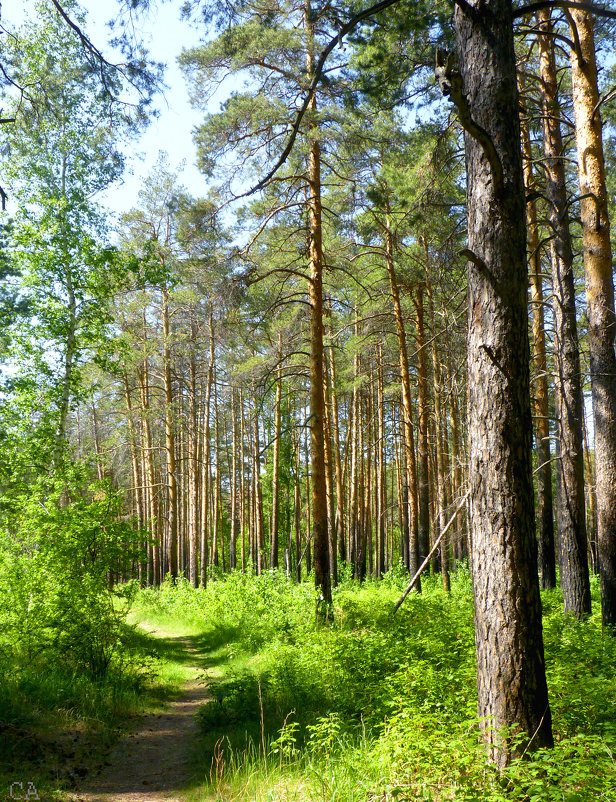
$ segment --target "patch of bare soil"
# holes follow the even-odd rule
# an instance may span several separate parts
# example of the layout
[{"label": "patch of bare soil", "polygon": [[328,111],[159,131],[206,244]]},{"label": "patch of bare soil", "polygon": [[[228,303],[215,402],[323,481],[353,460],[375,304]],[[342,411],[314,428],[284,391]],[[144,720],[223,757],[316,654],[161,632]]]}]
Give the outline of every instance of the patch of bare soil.
[{"label": "patch of bare soil", "polygon": [[[88,776],[71,796],[75,802],[181,802],[180,790],[190,782],[194,765],[194,757],[199,741],[199,731],[194,717],[199,708],[208,699],[208,688],[196,678],[204,672],[196,666],[190,668],[195,677],[184,685],[181,694],[164,712],[140,717],[137,721],[135,727],[120,739],[110,753],[101,770],[94,776]],[[183,642],[188,653],[195,651],[188,641]]]}]

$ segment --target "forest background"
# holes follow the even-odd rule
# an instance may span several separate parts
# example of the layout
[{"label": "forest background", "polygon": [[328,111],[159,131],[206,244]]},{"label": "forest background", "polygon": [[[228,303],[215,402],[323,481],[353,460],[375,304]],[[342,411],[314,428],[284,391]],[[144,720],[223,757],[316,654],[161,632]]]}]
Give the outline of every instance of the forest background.
[{"label": "forest background", "polygon": [[[243,649],[274,643],[277,661],[261,664],[271,690],[275,737],[261,745],[297,767],[299,743],[347,752],[368,720],[381,772],[384,752],[408,739],[419,749],[427,718],[406,718],[418,709],[437,717],[436,730],[469,728],[469,705],[476,709],[495,775],[482,776],[473,727],[454,748],[469,756],[463,776],[434,775],[438,793],[481,793],[508,794],[561,799],[553,767],[567,754],[567,793],[614,798],[612,629],[616,622],[616,372],[610,219],[614,202],[613,14],[559,3],[513,9],[505,2],[480,5],[477,20],[465,5],[391,3],[381,12],[306,3],[187,3],[183,10],[203,38],[178,58],[199,120],[193,132],[204,196],[191,196],[163,155],[116,220],[106,206],[125,170],[126,144],[145,130],[160,83],[160,71],[133,37],[137,2],[116,20],[115,65],[100,50],[77,3],[33,3],[33,17],[2,33],[3,116],[2,341],[4,364],[0,449],[2,504],[3,729],[12,737],[19,721],[51,691],[32,688],[32,667],[49,666],[61,654],[68,670],[105,698],[105,683],[139,682],[123,619],[131,603],[219,619],[230,587],[244,616],[230,625]],[[351,679],[334,690],[315,665],[331,623],[350,636],[332,645],[331,665],[353,658],[384,696],[370,711]],[[309,699],[289,737],[290,681],[279,665],[314,678],[310,694],[297,679],[297,697]],[[435,659],[434,687],[453,682],[448,703],[407,690],[430,662]],[[395,600],[430,554],[427,589],[417,577],[405,619],[386,621]],[[387,781],[391,799],[413,789],[412,748]],[[225,690],[230,705],[255,703],[254,667]],[[339,698],[348,698],[349,732],[325,710]],[[284,640],[313,642],[304,654],[279,658]],[[275,619],[277,593],[303,611]],[[546,609],[568,625],[547,624],[545,658],[540,585]],[[267,600],[260,623],[248,615],[255,592]],[[422,636],[435,614],[443,624],[427,648]],[[540,750],[527,773],[513,759]],[[217,93],[233,79],[235,88],[218,108]],[[569,722],[569,705],[577,705],[588,720]],[[460,620],[453,623],[450,598],[460,599]],[[571,682],[581,672],[592,690]],[[553,725],[545,667],[551,675]],[[357,654],[364,634],[376,639]],[[563,745],[554,759],[554,732]]]}]

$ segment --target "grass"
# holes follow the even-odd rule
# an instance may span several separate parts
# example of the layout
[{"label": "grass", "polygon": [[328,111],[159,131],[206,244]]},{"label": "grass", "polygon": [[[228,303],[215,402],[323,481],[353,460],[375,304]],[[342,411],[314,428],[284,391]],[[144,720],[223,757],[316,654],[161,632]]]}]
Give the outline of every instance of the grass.
[{"label": "grass", "polygon": [[196,758],[196,778],[184,795],[187,802],[284,802],[391,802],[450,799],[487,802],[616,802],[616,639],[602,634],[597,589],[593,584],[595,614],[586,622],[563,621],[561,594],[552,591],[543,595],[546,660],[556,748],[535,752],[499,776],[487,764],[477,733],[472,596],[468,574],[461,569],[453,578],[451,595],[443,593],[438,578],[425,577],[422,594],[412,594],[395,617],[390,614],[406,578],[395,573],[359,586],[346,580],[335,592],[333,621],[326,626],[316,622],[313,586],[291,584],[277,571],[254,577],[235,572],[196,591],[185,581],[138,593],[130,623],[124,630],[119,661],[105,678],[95,681],[41,655],[27,663],[16,652],[0,658],[1,789],[27,766],[42,798],[59,801],[75,778],[69,775],[106,747],[123,724],[139,711],[159,709],[179,691],[196,660],[208,677],[211,699],[198,714],[203,736]]},{"label": "grass", "polygon": [[[207,590],[194,590],[184,583],[140,594],[138,612],[158,621],[175,620],[203,630],[199,641],[220,673],[211,686],[213,700],[201,710],[200,721],[204,735],[200,782],[186,797],[192,802],[214,799],[226,802],[305,800],[357,802],[421,799],[426,800],[616,800],[616,723],[615,640],[602,634],[598,612],[587,623],[563,622],[560,594],[544,594],[546,656],[556,743],[554,750],[537,751],[499,776],[488,766],[477,736],[472,600],[469,575],[461,570],[454,579],[451,596],[442,592],[437,578],[425,578],[423,594],[411,596],[395,618],[390,613],[405,578],[393,574],[380,583],[368,582],[360,587],[347,582],[335,591],[334,622],[328,627],[315,624],[313,587],[292,585],[276,572],[252,579],[238,573],[210,584]],[[595,586],[595,610],[600,609]]]},{"label": "grass", "polygon": [[171,636],[156,637],[136,626],[137,619],[133,617],[124,629],[121,658],[104,678],[96,680],[86,674],[70,670],[65,664],[42,653],[37,660],[26,662],[18,652],[5,655],[0,674],[0,799],[12,782],[23,781],[24,775],[34,784],[40,797],[49,800],[65,800],[67,791],[80,782],[88,769],[93,770],[100,764],[118,735],[137,715],[160,710],[178,694],[183,683],[193,675],[194,656],[186,652],[185,639],[198,643],[198,634],[186,627],[177,627]]}]

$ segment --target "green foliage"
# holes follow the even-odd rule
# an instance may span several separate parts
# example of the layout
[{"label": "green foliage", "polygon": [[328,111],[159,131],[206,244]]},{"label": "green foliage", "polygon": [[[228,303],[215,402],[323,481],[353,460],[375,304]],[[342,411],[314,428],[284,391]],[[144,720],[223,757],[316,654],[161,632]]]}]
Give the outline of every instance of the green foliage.
[{"label": "green foliage", "polygon": [[361,587],[346,580],[334,593],[335,619],[329,627],[315,623],[313,587],[292,584],[276,571],[252,578],[239,573],[209,584],[208,590],[194,590],[185,582],[138,594],[139,611],[154,617],[183,616],[206,627],[203,644],[223,650],[225,660],[243,653],[244,662],[211,684],[212,701],[202,708],[198,719],[211,745],[211,783],[219,799],[385,800],[444,799],[506,801],[616,799],[616,767],[613,757],[616,746],[613,669],[616,645],[611,638],[603,636],[598,615],[583,623],[562,621],[562,601],[555,591],[544,596],[546,656],[556,737],[555,749],[531,752],[500,775],[488,764],[477,730],[472,593],[468,570],[457,571],[450,596],[441,590],[438,577],[425,577],[423,593],[410,595],[396,616],[392,616],[392,607],[406,580],[403,573],[394,569],[380,583],[368,581]]},{"label": "green foliage", "polygon": [[29,659],[45,654],[97,677],[103,677],[118,654],[126,611],[134,594],[134,584],[112,585],[111,576],[125,574],[139,556],[137,541],[142,535],[121,517],[121,499],[107,482],[91,482],[82,466],[75,466],[58,478],[40,481],[6,507],[0,554],[0,599],[12,601],[0,609],[3,636],[10,645]]}]

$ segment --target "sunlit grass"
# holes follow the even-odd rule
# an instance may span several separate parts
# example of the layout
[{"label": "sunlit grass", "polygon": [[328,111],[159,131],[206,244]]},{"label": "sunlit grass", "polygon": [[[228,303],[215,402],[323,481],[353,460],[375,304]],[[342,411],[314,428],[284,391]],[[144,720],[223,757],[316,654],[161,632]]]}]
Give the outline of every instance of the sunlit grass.
[{"label": "sunlit grass", "polygon": [[[451,595],[444,594],[437,578],[426,577],[423,594],[411,595],[396,618],[390,613],[405,579],[396,575],[360,587],[346,581],[335,593],[333,622],[324,628],[315,621],[312,587],[291,585],[275,573],[256,578],[233,576],[211,584],[207,591],[194,591],[183,584],[141,597],[142,614],[150,604],[154,611],[205,627],[199,640],[217,674],[211,684],[212,701],[200,713],[203,737],[199,779],[187,795],[187,801],[252,802],[301,799],[310,802],[393,802],[412,799],[435,800],[456,799],[494,802],[616,800],[616,769],[613,757],[616,744],[616,689],[613,667],[616,662],[616,644],[602,634],[598,612],[586,623],[563,622],[560,594],[544,594],[546,655],[557,747],[531,755],[499,777],[487,764],[477,733],[472,594],[467,571],[455,575]],[[594,583],[595,609],[600,609]]]}]

